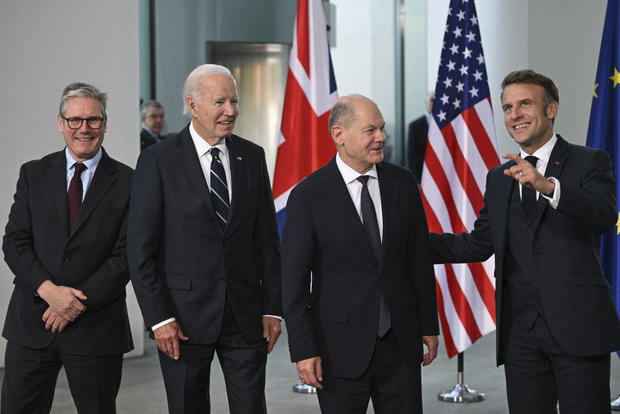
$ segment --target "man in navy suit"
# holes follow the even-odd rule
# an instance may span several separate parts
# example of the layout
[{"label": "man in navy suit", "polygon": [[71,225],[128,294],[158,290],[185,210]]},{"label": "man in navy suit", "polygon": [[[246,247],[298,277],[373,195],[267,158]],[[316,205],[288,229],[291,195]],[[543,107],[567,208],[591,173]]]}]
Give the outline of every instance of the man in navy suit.
[{"label": "man in navy suit", "polygon": [[508,73],[502,84],[502,103],[506,128],[520,148],[520,154],[503,155],[510,161],[491,170],[488,174],[483,207],[471,233],[430,235],[435,262],[479,262],[495,254],[497,329],[497,363],[505,366],[508,403],[511,414],[539,414],[555,413],[558,400],[562,414],[610,413],[610,352],[620,349],[620,322],[600,265],[600,235],[613,229],[617,221],[615,187],[609,155],[603,151],[570,144],[552,130],[559,106],[558,88],[550,78],[529,69]]},{"label": "man in navy suit", "polygon": [[3,240],[5,259],[14,275],[15,286],[8,309],[3,334],[8,341],[5,357],[5,373],[2,391],[2,413],[49,413],[60,368],[64,367],[77,411],[82,414],[115,413],[115,400],[121,381],[122,355],[133,348],[125,299],[125,286],[129,279],[126,254],[126,237],[127,215],[133,170],[108,156],[101,146],[107,126],[106,95],[94,86],[79,82],[68,85],[62,93],[57,126],[65,141],[65,149],[21,166],[17,189]]},{"label": "man in navy suit", "polygon": [[157,143],[166,138],[162,134],[164,127],[164,118],[165,114],[164,109],[161,103],[155,100],[150,100],[142,103],[141,114],[143,125],[140,136],[141,150],[143,150],[149,146]]},{"label": "man in navy suit", "polygon": [[263,148],[232,133],[238,113],[238,98],[235,80],[228,69],[217,65],[201,65],[188,75],[183,92],[186,108],[192,119],[189,125],[177,135],[143,151],[138,161],[133,187],[129,220],[128,255],[132,281],[144,318],[156,339],[170,413],[210,413],[209,394],[210,364],[216,351],[223,369],[231,414],[255,414],[265,412],[264,388],[266,359],[280,334],[281,296],[279,239],[272,195]]},{"label": "man in navy suit", "polygon": [[[293,189],[287,202],[287,215],[283,232],[283,303],[291,356],[302,382],[317,387],[322,413],[365,413],[370,398],[376,413],[422,413],[420,364],[429,365],[436,356],[438,328],[434,275],[431,261],[426,220],[416,180],[409,170],[383,161],[385,123],[377,105],[365,96],[343,96],[332,109],[329,121],[330,132],[337,149],[337,155],[328,164],[309,176]],[[423,344],[429,348],[424,355]]]}]

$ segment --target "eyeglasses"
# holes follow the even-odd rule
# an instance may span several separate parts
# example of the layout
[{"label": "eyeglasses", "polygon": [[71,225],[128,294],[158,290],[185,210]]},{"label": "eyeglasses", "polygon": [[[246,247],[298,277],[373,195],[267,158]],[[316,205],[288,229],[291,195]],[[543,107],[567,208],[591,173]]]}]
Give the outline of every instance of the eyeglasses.
[{"label": "eyeglasses", "polygon": [[81,118],[75,117],[69,118],[65,118],[63,115],[62,118],[66,121],[69,128],[74,130],[78,130],[82,126],[84,121],[86,121],[88,127],[92,129],[100,129],[103,124],[104,118],[99,117]]}]

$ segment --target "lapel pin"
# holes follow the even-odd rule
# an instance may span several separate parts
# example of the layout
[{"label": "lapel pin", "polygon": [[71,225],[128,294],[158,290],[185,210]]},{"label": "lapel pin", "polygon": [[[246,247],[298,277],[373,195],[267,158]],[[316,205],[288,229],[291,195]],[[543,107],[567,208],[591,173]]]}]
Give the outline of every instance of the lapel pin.
[{"label": "lapel pin", "polygon": [[241,161],[243,159],[242,156],[237,156],[236,159]]},{"label": "lapel pin", "polygon": [[555,165],[560,165],[560,162],[559,161],[555,161]]}]

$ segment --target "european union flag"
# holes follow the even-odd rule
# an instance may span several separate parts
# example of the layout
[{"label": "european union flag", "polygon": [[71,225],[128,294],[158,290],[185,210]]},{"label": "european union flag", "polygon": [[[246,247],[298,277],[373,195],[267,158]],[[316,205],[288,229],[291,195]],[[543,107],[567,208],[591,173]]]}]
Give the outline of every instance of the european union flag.
[{"label": "european union flag", "polygon": [[[620,118],[620,72],[620,15],[619,0],[609,0],[606,13],[595,84],[586,145],[607,150],[613,161],[614,176],[618,185],[619,179],[620,153],[620,132],[618,122]],[[619,213],[619,222],[615,230],[603,236],[601,248],[601,259],[605,275],[612,288],[612,294],[620,315],[620,269],[618,260],[620,256],[620,211]],[[620,200],[620,196],[617,185],[616,193],[617,199]]]}]

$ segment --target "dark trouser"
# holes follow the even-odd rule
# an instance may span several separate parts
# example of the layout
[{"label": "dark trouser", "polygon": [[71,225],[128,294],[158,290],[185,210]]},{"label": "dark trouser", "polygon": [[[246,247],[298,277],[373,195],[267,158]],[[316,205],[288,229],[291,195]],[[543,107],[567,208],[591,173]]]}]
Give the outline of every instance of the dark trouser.
[{"label": "dark trouser", "polygon": [[216,351],[224,375],[230,412],[232,414],[257,414],[266,413],[264,390],[265,384],[265,370],[267,355],[267,343],[263,340],[249,344],[242,335],[229,306],[227,304],[221,332],[215,344],[209,345],[191,344],[180,342],[180,358],[176,361],[159,351],[160,364],[165,384],[169,410],[170,414],[210,413],[209,387],[211,362]]},{"label": "dark trouser", "polygon": [[517,321],[511,321],[505,324],[505,370],[509,410],[511,414],[542,414],[557,413],[556,405],[559,400],[561,414],[595,414],[610,413],[610,390],[609,386],[610,370],[610,354],[595,356],[575,356],[567,355],[553,338],[544,317],[539,315],[532,328],[528,330]]},{"label": "dark trouser", "polygon": [[61,366],[64,366],[71,394],[79,414],[112,414],[116,412],[115,401],[120,386],[122,373],[122,355],[106,356],[88,356],[67,354],[58,350],[55,342],[43,349],[33,349],[16,344],[9,341],[6,348],[5,359],[5,374],[3,379],[1,410],[2,414],[29,414],[50,413],[57,379]]},{"label": "dark trouser", "polygon": [[383,338],[377,338],[374,353],[368,368],[361,377],[353,380],[349,379],[336,378],[323,375],[323,390],[318,390],[318,397],[322,414],[365,414],[371,398],[375,414],[413,414],[422,413],[421,384],[421,373],[420,364],[412,367],[402,356],[395,339],[393,332],[389,331]]}]

